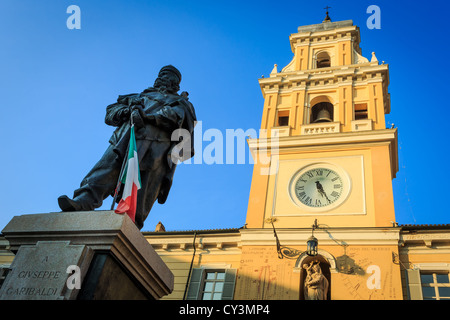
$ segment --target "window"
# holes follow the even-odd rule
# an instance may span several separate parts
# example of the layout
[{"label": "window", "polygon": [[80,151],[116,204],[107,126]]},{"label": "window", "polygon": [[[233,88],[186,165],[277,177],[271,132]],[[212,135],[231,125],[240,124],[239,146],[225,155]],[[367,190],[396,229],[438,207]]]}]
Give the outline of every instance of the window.
[{"label": "window", "polygon": [[225,272],[215,271],[206,271],[204,281],[202,292],[202,300],[221,300],[222,295],[224,287]]},{"label": "window", "polygon": [[289,112],[288,110],[278,111],[278,121],[277,125],[280,126],[288,126],[289,124]]},{"label": "window", "polygon": [[193,268],[186,299],[189,300],[233,300],[236,273],[236,269],[219,269]]},{"label": "window", "polygon": [[362,103],[360,104],[355,104],[354,107],[354,118],[355,120],[368,119],[367,103]]},{"label": "window", "polygon": [[422,294],[424,300],[450,300],[450,288],[449,275],[448,273],[430,272],[426,272],[422,271],[420,274],[420,278],[422,287]]}]

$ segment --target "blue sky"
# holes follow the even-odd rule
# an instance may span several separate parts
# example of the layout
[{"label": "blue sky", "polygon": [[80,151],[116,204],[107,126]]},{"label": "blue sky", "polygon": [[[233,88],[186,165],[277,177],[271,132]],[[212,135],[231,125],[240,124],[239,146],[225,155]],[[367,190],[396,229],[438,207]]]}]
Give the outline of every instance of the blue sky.
[{"label": "blue sky", "polygon": [[[138,92],[152,85],[160,67],[172,63],[182,71],[181,89],[189,92],[203,129],[258,129],[261,121],[263,100],[257,79],[262,75],[268,76],[275,62],[281,69],[293,59],[288,36],[296,31],[298,26],[323,22],[325,5],[331,6],[330,15],[333,21],[350,19],[360,27],[362,54],[369,59],[373,50],[379,60],[390,64],[391,113],[385,117],[389,123],[395,123],[399,133],[399,172],[393,182],[396,217],[399,224],[434,224],[449,223],[447,204],[449,180],[447,173],[448,121],[450,114],[447,101],[449,65],[447,61],[449,25],[443,16],[449,11],[448,2],[430,1],[416,5],[409,1],[167,1],[29,0],[0,0],[0,51],[1,143],[0,228],[4,227],[14,215],[60,211],[57,202],[58,195],[71,195],[85,175],[103,154],[114,128],[104,124],[105,107],[116,101],[118,94]],[[174,184],[166,204],[155,204],[142,231],[152,231],[160,220],[168,230],[212,229],[242,227],[245,222],[253,165],[247,164],[180,165],[176,172]],[[81,8],[81,30],[70,30],[66,27],[67,7],[74,4]],[[367,7],[374,4],[381,8],[381,30],[366,28]],[[102,209],[110,208],[111,199],[107,199]]]}]

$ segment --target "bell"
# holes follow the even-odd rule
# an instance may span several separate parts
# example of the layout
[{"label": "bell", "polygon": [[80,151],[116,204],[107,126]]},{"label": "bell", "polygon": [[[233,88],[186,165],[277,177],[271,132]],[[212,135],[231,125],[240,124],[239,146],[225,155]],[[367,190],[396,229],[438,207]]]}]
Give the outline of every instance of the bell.
[{"label": "bell", "polygon": [[333,120],[331,119],[329,111],[325,108],[322,108],[318,113],[317,117],[313,122],[313,123],[326,122],[333,122]]}]

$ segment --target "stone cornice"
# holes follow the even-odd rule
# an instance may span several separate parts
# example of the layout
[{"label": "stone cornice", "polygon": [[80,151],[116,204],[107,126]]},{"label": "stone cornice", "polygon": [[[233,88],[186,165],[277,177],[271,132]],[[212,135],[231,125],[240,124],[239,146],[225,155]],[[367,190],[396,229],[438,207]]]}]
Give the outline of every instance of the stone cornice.
[{"label": "stone cornice", "polygon": [[299,85],[314,85],[314,81],[328,80],[332,79],[336,82],[340,82],[348,80],[356,81],[367,80],[373,80],[380,81],[384,78],[387,82],[389,77],[388,72],[388,64],[383,64],[379,65],[378,62],[369,62],[362,64],[354,64],[345,66],[341,66],[290,72],[282,72],[273,74],[268,78],[262,78],[258,80],[263,92],[275,87],[273,86],[290,85],[296,86]]},{"label": "stone cornice", "polygon": [[222,253],[225,253],[231,250],[232,251],[240,246],[240,234],[237,232],[224,232],[218,233],[213,231],[207,232],[200,231],[198,232],[186,233],[180,234],[168,232],[146,233],[145,237],[147,240],[158,253],[166,252],[191,253],[194,247],[198,250],[208,251],[209,252],[214,251]]},{"label": "stone cornice", "polygon": [[[264,228],[258,229],[250,228],[248,229],[240,229],[238,234],[200,234],[195,240],[195,248],[198,254],[235,254],[240,252],[243,246],[276,246],[276,241],[272,228]],[[340,246],[363,245],[381,245],[398,246],[400,237],[400,232],[401,228],[396,227],[388,228],[368,228],[360,227],[342,228],[336,228],[320,227],[314,231],[314,236],[319,240],[319,246]],[[162,232],[146,236],[147,240],[160,255],[192,255],[194,247],[193,235],[178,235],[170,234],[166,235]],[[286,229],[275,229],[282,246],[304,246],[311,235],[311,228],[298,228]]]},{"label": "stone cornice", "polygon": [[273,150],[272,144],[277,141],[279,150],[290,148],[322,148],[326,146],[332,147],[351,144],[350,145],[355,146],[359,144],[364,144],[380,142],[387,142],[394,145],[397,140],[397,128],[393,129],[389,129],[366,131],[349,132],[321,135],[303,135],[284,137],[280,137],[275,140],[270,138],[264,139],[248,139],[248,144],[251,151],[254,152],[258,150]]},{"label": "stone cornice", "polygon": [[409,250],[414,250],[430,248],[445,248],[450,251],[450,230],[420,230],[418,231],[406,231],[402,232],[400,239],[402,246],[407,246]]},{"label": "stone cornice", "polygon": [[332,22],[312,25],[299,27],[298,32],[290,35],[289,40],[290,38],[291,48],[293,52],[295,47],[304,43],[307,44],[313,43],[317,41],[334,41],[342,39],[348,40],[348,38],[353,39],[356,43],[360,43],[360,36],[359,29],[356,25],[355,27],[350,19],[346,21]]},{"label": "stone cornice", "polygon": [[398,146],[397,129],[392,129],[373,130],[363,131],[321,134],[311,135],[302,135],[282,137],[275,139],[270,138],[264,139],[247,139],[250,151],[254,154],[258,152],[270,152],[273,154],[279,154],[287,152],[302,152],[321,150],[325,148],[332,150],[336,150],[350,148],[365,148],[377,145],[387,145],[390,151],[391,165],[392,170],[391,175],[394,179],[398,170],[398,155],[397,150]]},{"label": "stone cornice", "polygon": [[[331,246],[336,245],[340,246],[349,245],[390,245],[397,246],[400,238],[400,228],[395,227],[389,228],[360,228],[356,227],[350,228],[334,228],[320,227],[314,231],[314,235],[318,240],[320,246]],[[241,240],[242,246],[259,245],[263,245],[268,246],[277,244],[276,243],[272,227],[263,229],[245,229],[241,230]],[[276,229],[277,235],[282,246],[293,246],[306,245],[306,242],[311,235],[311,228],[299,229],[286,229]]]}]

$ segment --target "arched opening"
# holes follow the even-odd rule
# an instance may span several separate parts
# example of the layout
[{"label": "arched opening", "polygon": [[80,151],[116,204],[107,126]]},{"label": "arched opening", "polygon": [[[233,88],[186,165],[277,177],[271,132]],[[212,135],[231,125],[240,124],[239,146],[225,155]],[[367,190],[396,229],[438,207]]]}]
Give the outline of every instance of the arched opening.
[{"label": "arched opening", "polygon": [[326,259],[320,255],[315,256],[309,256],[303,259],[300,266],[300,300],[331,300],[331,278],[330,265]]},{"label": "arched opening", "polygon": [[329,67],[331,66],[331,62],[330,55],[325,51],[321,51],[323,52],[318,53],[316,57],[316,67],[319,68],[324,68]]},{"label": "arched opening", "polygon": [[311,114],[310,123],[331,122],[333,122],[334,116],[334,110],[333,105],[329,102],[320,102],[316,104],[311,108]]}]

